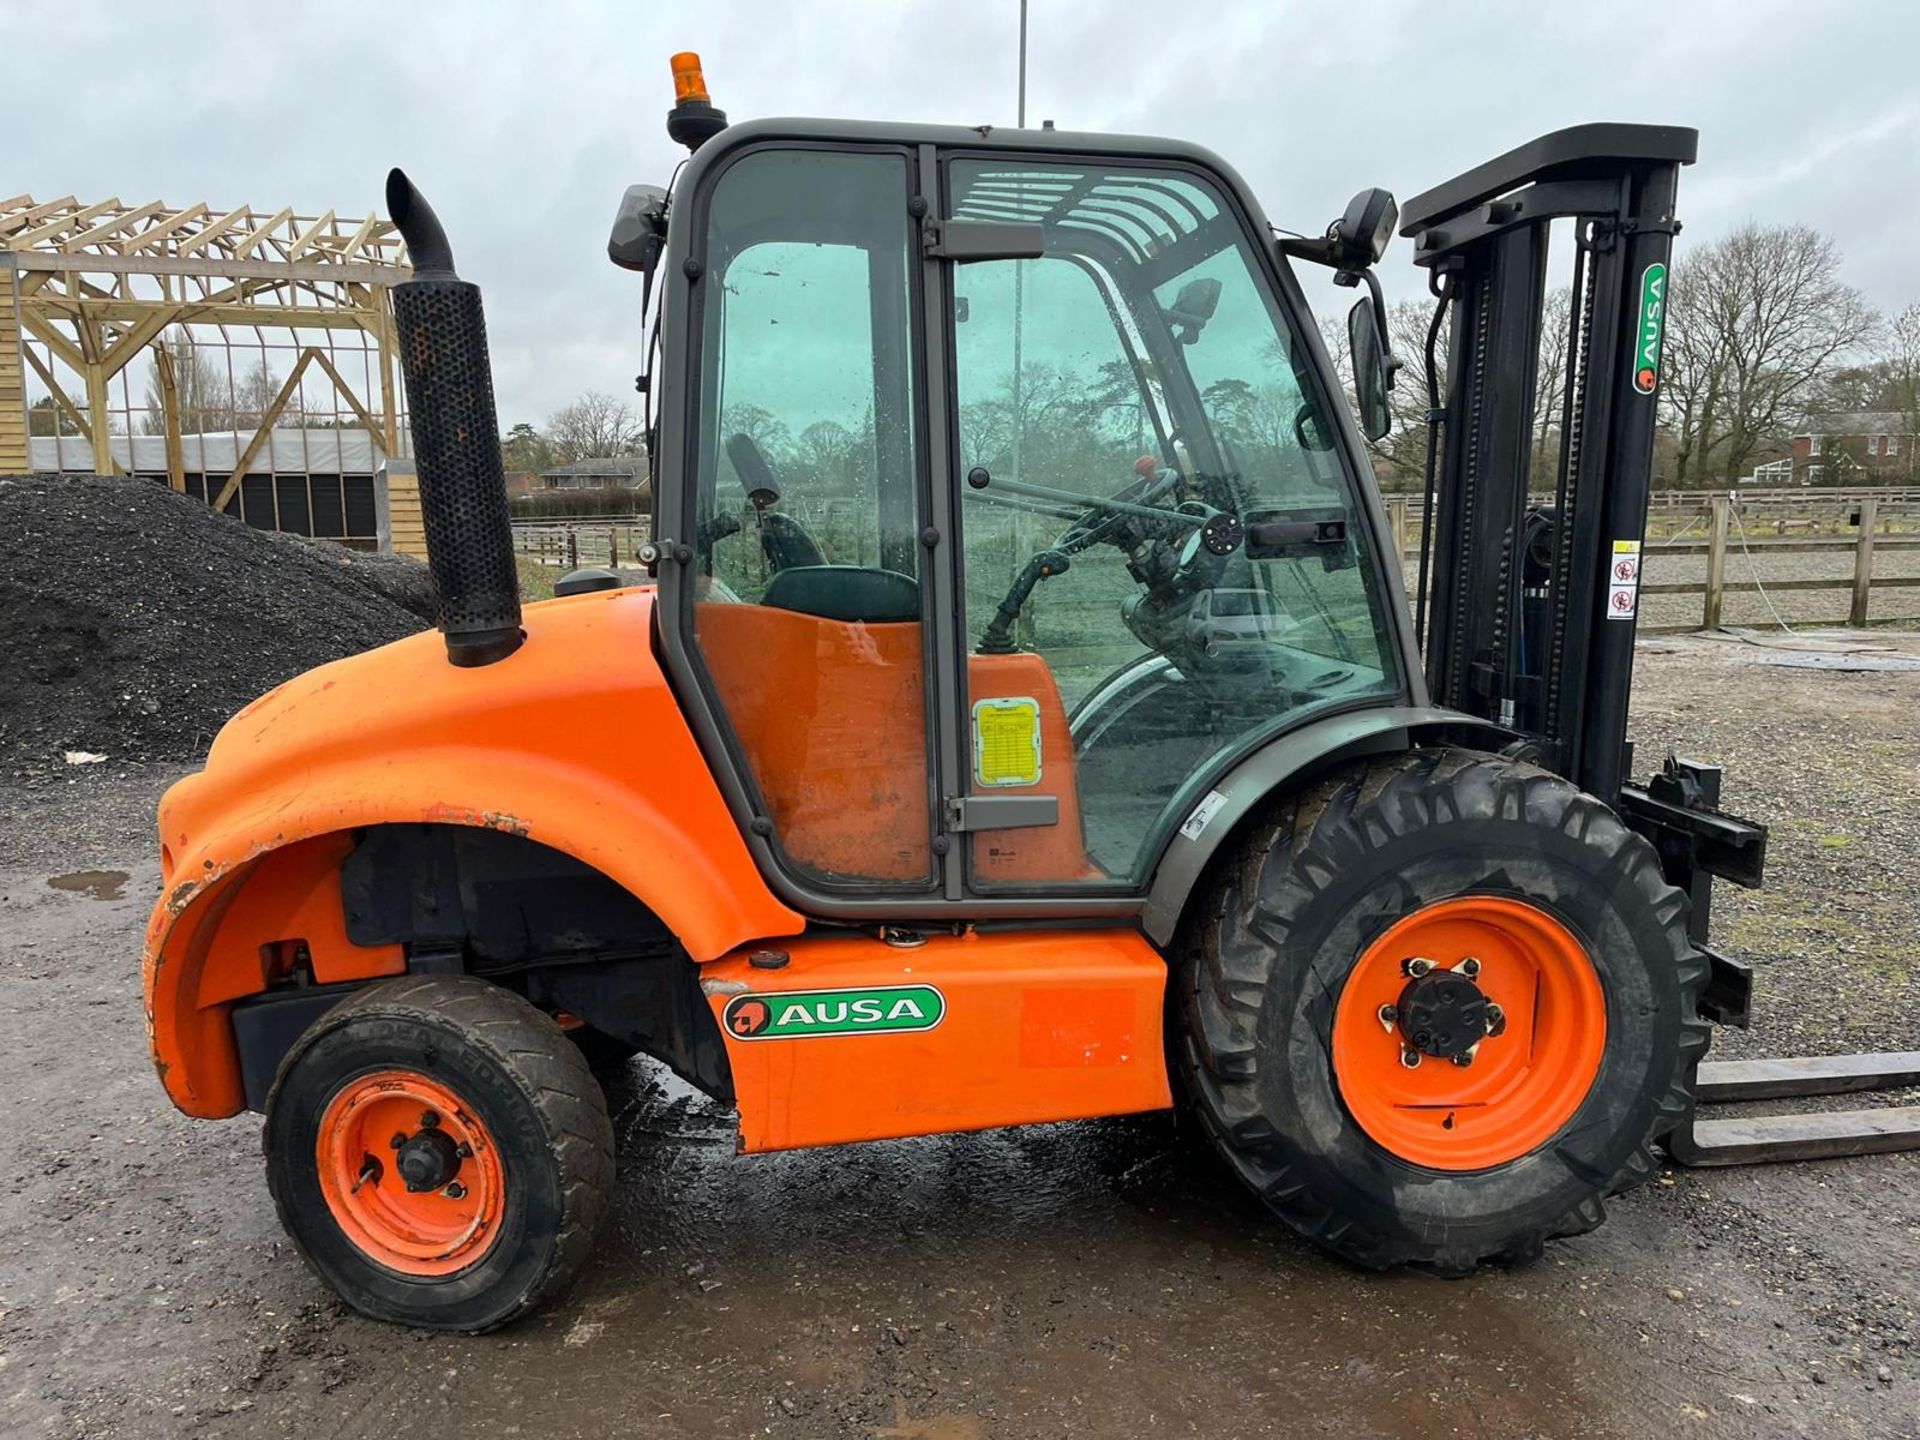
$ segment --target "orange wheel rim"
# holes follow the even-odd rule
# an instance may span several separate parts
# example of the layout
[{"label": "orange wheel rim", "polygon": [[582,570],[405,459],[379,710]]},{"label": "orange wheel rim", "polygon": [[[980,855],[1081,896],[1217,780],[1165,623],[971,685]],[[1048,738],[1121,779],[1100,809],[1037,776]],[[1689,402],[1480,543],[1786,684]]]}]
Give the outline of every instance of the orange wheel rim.
[{"label": "orange wheel rim", "polygon": [[[334,1219],[357,1248],[388,1269],[415,1276],[445,1276],[463,1269],[481,1259],[498,1235],[505,1198],[504,1172],[488,1129],[452,1089],[418,1072],[391,1068],[351,1080],[330,1100],[319,1125],[316,1153],[321,1190]],[[426,1189],[410,1190],[401,1174],[400,1153],[408,1140],[428,1147],[445,1180]],[[437,1131],[430,1143],[416,1139],[426,1131]]]},{"label": "orange wheel rim", "polygon": [[[1446,1171],[1479,1170],[1511,1162],[1535,1150],[1558,1133],[1581,1107],[1598,1073],[1606,1041],[1605,1003],[1599,976],[1583,945],[1563,924],[1536,906],[1501,896],[1470,896],[1429,905],[1397,922],[1363,953],[1342,988],[1334,1019],[1331,1055],[1340,1098],[1365,1134],[1388,1151],[1417,1166]],[[1406,1029],[1408,1015],[1432,1013],[1405,1002],[1411,980],[1423,971],[1421,960],[1454,975],[1468,975],[1493,1008],[1488,1024],[1501,1028],[1481,1039],[1465,1064],[1420,1051]],[[1420,1040],[1432,1045],[1431,1032],[1419,1029]]]}]

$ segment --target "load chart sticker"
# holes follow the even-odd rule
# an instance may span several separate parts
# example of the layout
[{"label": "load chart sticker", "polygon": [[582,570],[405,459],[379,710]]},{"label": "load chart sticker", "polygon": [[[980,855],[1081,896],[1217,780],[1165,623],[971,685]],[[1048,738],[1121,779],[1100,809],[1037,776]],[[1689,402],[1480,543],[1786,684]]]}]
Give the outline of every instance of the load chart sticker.
[{"label": "load chart sticker", "polygon": [[1037,785],[1041,778],[1040,708],[1037,699],[1029,697],[1005,697],[979,700],[973,707],[973,727],[975,780],[980,786],[993,788]]},{"label": "load chart sticker", "polygon": [[1606,613],[1609,620],[1632,620],[1636,613],[1641,564],[1641,542],[1637,540],[1615,540],[1613,544],[1608,584]]}]

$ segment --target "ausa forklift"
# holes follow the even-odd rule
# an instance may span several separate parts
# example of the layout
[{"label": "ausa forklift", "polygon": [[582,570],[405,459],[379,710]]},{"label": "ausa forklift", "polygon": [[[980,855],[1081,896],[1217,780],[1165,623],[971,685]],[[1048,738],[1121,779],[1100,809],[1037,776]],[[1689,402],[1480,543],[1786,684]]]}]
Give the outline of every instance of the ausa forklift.
[{"label": "ausa forklift", "polygon": [[[1245,183],[1208,151],[1156,138],[810,120],[726,124],[690,55],[677,57],[670,133],[692,152],[670,189],[633,186],[618,209],[610,258],[642,275],[654,526],[645,581],[585,571],[521,608],[480,301],[428,205],[397,170],[387,196],[414,270],[393,297],[441,629],[304,674],[242,710],[160,808],[164,892],[148,930],[144,976],[155,1062],[171,1099],[196,1117],[263,1111],[268,1184],[284,1226],[321,1277],[369,1316],[467,1332],[502,1325],[559,1291],[583,1264],[614,1185],[613,1131],[593,1067],[645,1052],[736,1112],[743,1153],[1179,1108],[1280,1219],[1355,1264],[1460,1274],[1599,1225],[1607,1197],[1650,1176],[1661,1141],[1696,1161],[1911,1145],[1916,1112],[1695,1124],[1696,1100],[1914,1080],[1920,1056],[1715,1076],[1700,1067],[1712,1023],[1746,1023],[1750,974],[1706,945],[1711,878],[1759,883],[1766,832],[1717,808],[1719,771],[1677,760],[1635,785],[1625,733],[1677,175],[1696,153],[1690,129],[1594,124],[1546,135],[1411,201],[1368,190],[1319,238],[1277,237]],[[1446,393],[1429,396],[1431,543],[1412,612],[1364,441],[1386,433],[1392,369],[1375,269],[1398,222],[1438,298],[1429,359],[1449,321]],[[1573,232],[1575,300],[1556,494],[1535,505],[1527,488],[1549,227]],[[1351,409],[1293,274],[1303,263],[1353,287]]]}]

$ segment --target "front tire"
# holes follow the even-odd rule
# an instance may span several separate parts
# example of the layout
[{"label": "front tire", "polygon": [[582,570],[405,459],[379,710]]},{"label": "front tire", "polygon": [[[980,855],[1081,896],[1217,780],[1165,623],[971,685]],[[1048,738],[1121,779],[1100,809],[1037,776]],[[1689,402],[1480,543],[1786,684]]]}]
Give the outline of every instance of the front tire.
[{"label": "front tire", "polygon": [[1460,1274],[1489,1259],[1531,1259],[1548,1239],[1599,1225],[1605,1197],[1654,1173],[1653,1143],[1685,1115],[1709,1028],[1696,1012],[1708,965],[1688,940],[1685,896],[1665,883],[1653,849],[1596,800],[1542,769],[1470,752],[1428,749],[1348,769],[1285,800],[1239,846],[1183,932],[1172,1058],[1191,1107],[1229,1165],[1283,1219],[1312,1240],[1370,1269],[1406,1264]]},{"label": "front tire", "polygon": [[268,1099],[263,1137],[269,1184],[282,1224],[311,1267],[354,1308],[373,1318],[438,1330],[481,1332],[509,1323],[563,1288],[582,1265],[611,1200],[614,1140],[604,1098],[580,1053],[552,1020],[518,995],[471,976],[434,976],[383,981],[357,993],[315,1022],[284,1057]]}]

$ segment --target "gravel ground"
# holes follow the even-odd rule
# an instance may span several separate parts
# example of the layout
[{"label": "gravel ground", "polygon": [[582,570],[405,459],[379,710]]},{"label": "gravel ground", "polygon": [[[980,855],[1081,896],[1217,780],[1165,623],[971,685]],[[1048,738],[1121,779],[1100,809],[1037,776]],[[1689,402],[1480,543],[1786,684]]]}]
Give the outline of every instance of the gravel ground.
[{"label": "gravel ground", "polygon": [[33,773],[62,768],[64,750],[104,754],[113,762],[187,759],[202,753],[226,718],[248,701],[304,669],[417,632],[433,603],[423,567],[404,559],[364,556],[337,546],[267,535],[147,480],[45,476],[0,478],[0,529],[13,547],[0,574],[0,625],[17,659],[9,683],[0,687],[0,772]]},{"label": "gravel ground", "polygon": [[[1292,1240],[1160,1116],[737,1159],[727,1115],[643,1065],[610,1084],[624,1184],[594,1266],[573,1293],[534,1320],[481,1340],[411,1334],[360,1320],[331,1299],[278,1234],[261,1176],[257,1119],[192,1123],[170,1109],[144,1055],[137,972],[138,939],[155,887],[151,807],[175,768],[103,766],[0,783],[0,1214],[0,1432],[8,1436],[395,1436],[774,1436],[957,1440],[1077,1436],[1920,1437],[1920,1155],[1675,1174],[1615,1202],[1608,1225],[1525,1268],[1453,1281],[1359,1274]],[[1720,936],[1760,966],[1759,1027],[1719,1039],[1728,1055],[1920,1044],[1911,933],[1920,898],[1920,673],[1831,674],[1763,664],[1774,652],[1728,640],[1652,642],[1642,654],[1637,722],[1642,771],[1668,748],[1729,764],[1728,803],[1774,826],[1768,890],[1722,894]]]}]

